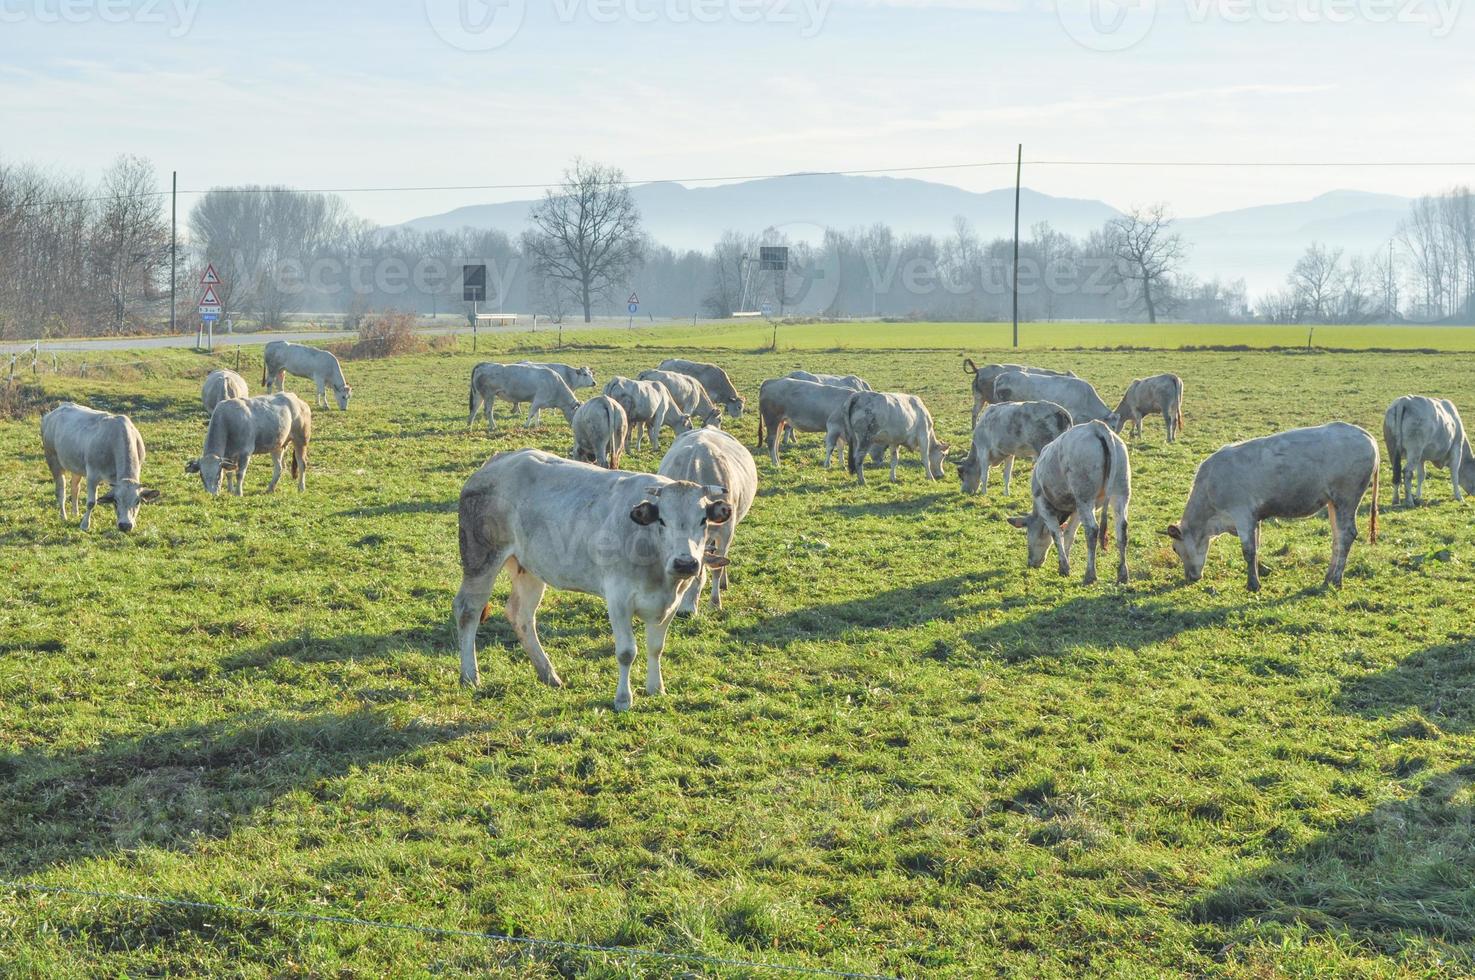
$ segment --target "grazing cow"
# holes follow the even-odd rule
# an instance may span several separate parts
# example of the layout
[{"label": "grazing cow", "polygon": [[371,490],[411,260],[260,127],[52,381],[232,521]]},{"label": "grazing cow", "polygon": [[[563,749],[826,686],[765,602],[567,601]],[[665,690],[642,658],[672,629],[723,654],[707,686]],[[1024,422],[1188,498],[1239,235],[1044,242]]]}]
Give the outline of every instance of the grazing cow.
[{"label": "grazing cow", "polygon": [[1340,586],[1351,545],[1355,539],[1357,508],[1371,483],[1373,495],[1370,523],[1370,541],[1377,540],[1379,451],[1374,438],[1358,426],[1335,422],[1317,427],[1300,428],[1225,446],[1208,457],[1199,467],[1180,522],[1166,529],[1189,582],[1200,580],[1211,540],[1222,533],[1236,533],[1241,541],[1250,591],[1260,590],[1258,559],[1260,521],[1266,518],[1296,518],[1313,516],[1326,507],[1332,530],[1332,558],[1325,584]]},{"label": "grazing cow", "polygon": [[218,402],[232,398],[249,398],[249,389],[245,380],[237,373],[228,369],[221,369],[211,372],[206,378],[202,387],[202,401],[207,414],[212,413]]},{"label": "grazing cow", "polygon": [[[555,372],[561,377],[571,390],[577,391],[582,388],[593,387],[596,383],[592,369],[586,366],[576,367],[560,362],[535,362],[524,360],[515,363],[520,365],[546,368]],[[516,414],[520,409],[520,402],[514,402],[511,409],[512,414]]]},{"label": "grazing cow", "polygon": [[1043,448],[1071,427],[1073,423],[1069,412],[1053,402],[1025,402],[992,404],[984,411],[974,428],[969,454],[957,463],[963,493],[968,494],[986,492],[990,467],[1002,463],[1004,495],[1009,495],[1015,456],[1037,459]]},{"label": "grazing cow", "polygon": [[525,401],[530,403],[530,410],[524,426],[530,428],[538,419],[542,408],[558,408],[571,424],[579,403],[572,391],[559,374],[545,367],[531,365],[482,362],[474,367],[470,378],[468,431],[473,424],[478,411],[484,405],[489,435],[495,428],[494,403],[497,397],[517,405]]},{"label": "grazing cow", "polygon": [[628,419],[625,411],[619,402],[605,395],[598,395],[583,403],[575,414],[572,423],[574,438],[573,458],[582,462],[592,463],[604,468],[618,469],[628,434]]},{"label": "grazing cow", "polygon": [[936,440],[932,419],[921,399],[913,395],[870,391],[852,393],[841,411],[841,421],[847,446],[847,467],[861,485],[865,485],[864,471],[865,453],[874,447],[889,447],[891,451],[890,480],[897,482],[898,448],[905,445],[921,454],[924,472],[931,481],[944,476],[942,466],[949,446]]},{"label": "grazing cow", "polygon": [[807,381],[818,384],[847,389],[854,391],[869,391],[873,389],[867,382],[855,375],[816,374],[801,370],[795,370],[784,377],[788,378]]},{"label": "grazing cow", "polygon": [[[721,609],[721,593],[728,585],[727,556],[739,523],[745,518],[756,496],[758,476],[752,456],[736,437],[714,428],[693,429],[677,437],[661,462],[657,473],[671,479],[706,486],[720,486],[726,488],[725,498],[732,508],[732,519],[709,527],[704,554],[720,560],[712,566],[712,587],[709,602],[712,609]],[[682,590],[677,611],[678,615],[696,615],[701,593],[706,583],[708,566],[705,560],[698,577],[691,580]]]},{"label": "grazing cow", "polygon": [[[760,388],[759,403],[758,449],[767,446],[774,467],[779,465],[778,447],[781,433],[785,444],[796,442],[792,432],[824,432],[825,468],[830,468],[834,451],[844,443],[844,408],[854,390],[787,377],[765,381]],[[884,455],[884,447],[876,446],[871,449],[871,462],[880,462]]]},{"label": "grazing cow", "polygon": [[981,368],[975,365],[971,358],[965,358],[963,364],[964,371],[974,376],[971,385],[974,398],[974,404],[972,412],[972,424],[976,425],[978,417],[986,405],[994,403],[994,383],[1000,375],[1015,371],[1045,376],[1068,377],[1076,377],[1072,371],[1060,372],[1038,367],[1014,364],[987,364]]},{"label": "grazing cow", "polygon": [[1039,455],[1032,477],[1033,511],[1028,515],[1008,518],[1010,524],[1027,532],[1029,566],[1035,569],[1043,565],[1052,544],[1056,548],[1061,576],[1070,575],[1069,556],[1078,526],[1085,529],[1088,549],[1084,585],[1096,583],[1096,549],[1109,543],[1108,511],[1114,512],[1118,543],[1117,583],[1124,584],[1128,581],[1127,548],[1131,480],[1129,459],[1125,442],[1098,419],[1074,426],[1046,446]]},{"label": "grazing cow", "polygon": [[662,370],[688,375],[700,383],[713,401],[722,405],[730,417],[736,418],[741,416],[745,403],[728,376],[721,368],[713,364],[672,358],[662,361],[658,367]]},{"label": "grazing cow", "polygon": [[1132,381],[1115,411],[1125,422],[1131,422],[1131,434],[1139,439],[1142,434],[1142,420],[1148,414],[1161,413],[1165,422],[1167,442],[1172,443],[1183,426],[1182,408],[1183,392],[1183,382],[1179,376],[1169,373]]},{"label": "grazing cow", "polygon": [[631,707],[630,670],[637,652],[632,619],[638,616],[646,623],[647,694],[665,693],[660,664],[668,629],[683,590],[697,577],[703,563],[719,570],[726,562],[706,550],[713,527],[730,521],[734,513],[725,488],[672,480],[663,476],[607,470],[530,449],[497,454],[466,481],[459,500],[459,546],[463,580],[453,605],[461,658],[461,683],[474,687],[479,681],[476,647],[477,625],[488,616],[488,603],[497,575],[506,567],[511,579],[506,616],[544,683],[559,688],[563,684],[542,646],[537,632],[536,611],[547,586],[601,596],[606,600],[620,674],[613,707],[620,712]]},{"label": "grazing cow", "polygon": [[290,391],[276,394],[222,401],[212,413],[201,456],[186,463],[186,473],[198,473],[205,489],[213,496],[220,492],[223,474],[229,491],[241,497],[243,480],[252,454],[271,454],[275,470],[266,492],[274,492],[283,470],[282,458],[286,444],[291,443],[290,471],[300,491],[305,491],[307,455],[311,434],[311,408],[301,399]]},{"label": "grazing cow", "polygon": [[[140,434],[127,416],[109,414],[68,402],[46,413],[41,422],[43,451],[54,481],[57,501],[62,521],[67,519],[68,481],[74,514],[80,512],[80,485],[85,476],[87,484],[86,509],[79,524],[82,531],[89,531],[93,509],[97,503],[114,505],[118,530],[128,532],[136,525],[140,504],[156,502],[161,497],[158,490],[141,486],[141,471],[145,457],[145,447]],[[109,483],[109,493],[97,498],[97,487],[102,482]]]},{"label": "grazing cow", "polygon": [[346,410],[352,393],[351,388],[344,378],[339,360],[331,352],[317,348],[274,340],[266,345],[264,353],[263,385],[269,393],[274,386],[279,391],[284,390],[285,373],[312,379],[316,387],[318,407],[328,407],[325,391],[328,386],[332,387],[339,409]]},{"label": "grazing cow", "polygon": [[655,382],[637,380],[616,376],[606,383],[603,393],[619,402],[625,410],[631,430],[635,437],[635,452],[640,449],[642,426],[653,448],[660,450],[659,435],[662,426],[669,426],[677,435],[691,429],[690,423],[673,402],[665,386]]},{"label": "grazing cow", "polygon": [[1075,424],[1098,420],[1102,421],[1115,432],[1121,432],[1122,417],[1111,410],[1088,382],[1075,377],[1047,376],[1015,371],[1002,374],[994,382],[994,402],[1051,401],[1062,406],[1070,413]]},{"label": "grazing cow", "polygon": [[694,378],[685,374],[662,370],[645,370],[638,375],[639,380],[657,383],[666,388],[673,403],[684,416],[698,418],[704,426],[720,426],[720,411],[713,402],[705,388]]},{"label": "grazing cow", "polygon": [[[1475,460],[1458,410],[1449,400],[1407,395],[1394,400],[1385,414],[1384,435],[1393,473],[1393,505],[1399,504],[1400,484],[1403,488],[1405,504],[1422,503],[1426,462],[1444,466],[1450,470],[1454,500],[1460,500],[1466,492],[1475,493]],[[1418,481],[1416,494],[1411,484],[1416,471]]]}]

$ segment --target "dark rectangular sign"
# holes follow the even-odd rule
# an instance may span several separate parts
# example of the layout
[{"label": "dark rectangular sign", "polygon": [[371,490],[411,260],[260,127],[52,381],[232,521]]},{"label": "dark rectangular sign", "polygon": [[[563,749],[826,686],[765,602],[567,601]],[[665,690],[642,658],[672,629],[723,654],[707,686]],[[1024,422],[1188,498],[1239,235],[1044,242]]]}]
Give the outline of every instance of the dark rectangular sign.
[{"label": "dark rectangular sign", "polygon": [[486,302],[486,287],[487,271],[485,265],[463,265],[463,302]]},{"label": "dark rectangular sign", "polygon": [[785,271],[788,267],[788,248],[784,246],[760,246],[760,271]]}]

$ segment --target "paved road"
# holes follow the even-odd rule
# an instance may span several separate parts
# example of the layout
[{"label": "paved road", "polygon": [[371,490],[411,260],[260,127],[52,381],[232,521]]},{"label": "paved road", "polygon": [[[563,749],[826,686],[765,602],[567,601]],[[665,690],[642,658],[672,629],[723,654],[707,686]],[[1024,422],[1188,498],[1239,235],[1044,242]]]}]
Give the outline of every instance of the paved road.
[{"label": "paved road", "polygon": [[[195,346],[196,335],[192,332],[184,335],[163,335],[121,338],[42,340],[41,351],[69,351],[73,352],[173,348],[191,348]],[[261,346],[275,340],[282,340],[299,343],[329,340],[351,340],[356,336],[353,331],[333,330],[312,331],[276,331],[260,333],[216,333],[215,340],[216,347]],[[0,342],[0,354],[8,356],[29,349],[35,342]],[[424,328],[418,332],[426,335],[447,334],[471,334],[471,327]],[[478,329],[479,334],[497,334],[527,332],[527,326],[489,327],[483,326]],[[596,322],[590,325],[565,323],[564,332],[606,328],[606,324]]]}]

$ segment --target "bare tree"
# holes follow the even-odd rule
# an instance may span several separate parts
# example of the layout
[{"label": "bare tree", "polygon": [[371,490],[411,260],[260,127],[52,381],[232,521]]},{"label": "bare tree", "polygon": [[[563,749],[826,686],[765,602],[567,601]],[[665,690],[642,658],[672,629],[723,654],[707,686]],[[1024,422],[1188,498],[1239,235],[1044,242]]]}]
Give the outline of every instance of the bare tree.
[{"label": "bare tree", "polygon": [[632,270],[640,263],[644,249],[639,212],[625,182],[623,171],[578,159],[566,173],[561,187],[547,191],[543,200],[533,207],[529,217],[533,226],[523,239],[536,276],[566,282],[571,288],[587,322],[591,321],[593,301],[625,285]]},{"label": "bare tree", "polygon": [[755,237],[728,229],[714,245],[710,254],[710,285],[703,305],[710,316],[727,317],[734,313],[743,299],[744,283],[750,258],[757,254],[758,245]]},{"label": "bare tree", "polygon": [[1314,322],[1325,322],[1332,316],[1338,296],[1342,288],[1343,272],[1341,261],[1343,253],[1341,249],[1329,249],[1319,242],[1313,242],[1295,265],[1287,280],[1287,284],[1297,299],[1304,316]]},{"label": "bare tree", "polygon": [[124,155],[119,157],[103,176],[101,208],[91,240],[92,262],[109,300],[110,328],[113,333],[123,333],[134,302],[156,298],[157,278],[168,256],[169,227],[161,206],[153,166],[142,158]]},{"label": "bare tree", "polygon": [[1156,323],[1160,300],[1166,297],[1171,278],[1185,259],[1187,248],[1180,235],[1170,230],[1172,218],[1165,204],[1160,203],[1145,207],[1137,207],[1107,225],[1107,241],[1115,259],[1114,276],[1143,307],[1150,323]]}]

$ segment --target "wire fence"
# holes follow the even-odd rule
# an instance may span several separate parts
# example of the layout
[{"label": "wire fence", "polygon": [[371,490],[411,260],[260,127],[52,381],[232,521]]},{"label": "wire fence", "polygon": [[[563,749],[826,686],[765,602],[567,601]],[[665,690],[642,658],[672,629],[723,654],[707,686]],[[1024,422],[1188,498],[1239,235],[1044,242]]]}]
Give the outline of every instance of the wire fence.
[{"label": "wire fence", "polygon": [[737,969],[776,974],[863,980],[902,980],[897,976],[800,965],[753,961],[691,953],[678,953],[637,947],[615,946],[503,934],[499,933],[377,920],[348,915],[318,913],[287,909],[267,909],[241,905],[45,885],[0,879],[0,888],[18,894],[46,895],[69,898],[85,898],[118,903],[206,911],[267,920],[285,920],[418,934],[433,939],[468,939],[532,950],[655,961],[716,968]]}]

